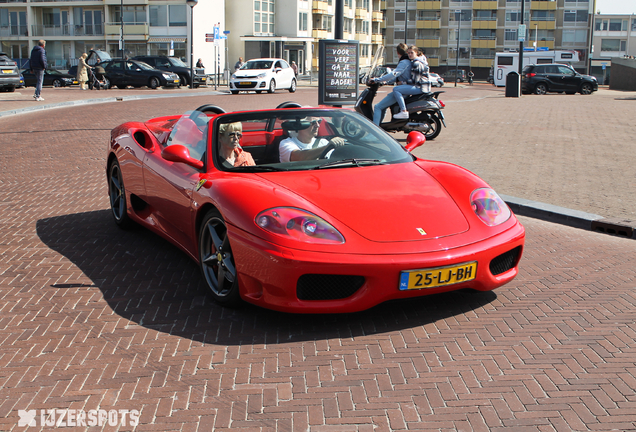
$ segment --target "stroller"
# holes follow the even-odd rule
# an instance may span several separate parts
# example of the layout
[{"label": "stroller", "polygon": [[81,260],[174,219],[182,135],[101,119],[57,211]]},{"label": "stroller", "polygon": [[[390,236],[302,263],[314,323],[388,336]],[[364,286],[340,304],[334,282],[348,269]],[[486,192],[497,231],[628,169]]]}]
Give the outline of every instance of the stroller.
[{"label": "stroller", "polygon": [[94,67],[89,70],[90,78],[89,88],[98,90],[103,89],[105,90],[108,89],[107,81],[104,78],[103,74],[95,71]]}]

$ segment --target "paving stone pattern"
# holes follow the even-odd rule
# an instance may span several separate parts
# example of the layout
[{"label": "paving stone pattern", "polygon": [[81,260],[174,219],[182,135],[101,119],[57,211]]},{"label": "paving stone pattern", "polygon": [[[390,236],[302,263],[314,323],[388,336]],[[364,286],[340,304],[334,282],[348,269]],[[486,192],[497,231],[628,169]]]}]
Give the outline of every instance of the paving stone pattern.
[{"label": "paving stone pattern", "polygon": [[[197,266],[178,249],[143,228],[124,232],[115,226],[108,208],[104,160],[109,129],[126,119],[145,119],[151,111],[161,115],[179,111],[185,101],[136,101],[0,118],[0,415],[0,431],[27,430],[18,426],[18,409],[124,409],[141,411],[138,430],[181,431],[233,430],[294,431],[380,431],[403,430],[470,431],[636,431],[636,309],[634,241],[520,217],[527,230],[527,243],[519,277],[508,285],[490,293],[460,291],[407,302],[392,302],[358,314],[305,316],[278,313],[250,307],[226,310],[207,300]],[[450,143],[442,139],[447,130],[430,147],[441,151]],[[277,94],[267,101],[290,100],[289,95]],[[487,166],[486,154],[476,167]],[[103,430],[132,430],[106,426]]]}]

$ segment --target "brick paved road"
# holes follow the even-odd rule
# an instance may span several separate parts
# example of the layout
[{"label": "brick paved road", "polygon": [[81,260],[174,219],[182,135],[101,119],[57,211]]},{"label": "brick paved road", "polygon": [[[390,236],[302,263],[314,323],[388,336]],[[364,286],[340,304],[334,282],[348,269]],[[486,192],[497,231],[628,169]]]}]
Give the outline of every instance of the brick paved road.
[{"label": "brick paved road", "polygon": [[[109,129],[122,121],[178,112],[204,102],[193,100],[135,101],[65,109],[0,119],[0,430],[18,430],[18,409],[124,409],[141,411],[139,430],[182,431],[228,430],[333,431],[411,430],[474,431],[636,431],[635,242],[521,217],[529,236],[520,276],[512,283],[492,293],[459,292],[406,303],[385,304],[360,314],[304,317],[248,308],[226,311],[206,299],[197,267],[172,245],[143,229],[124,232],[116,228],[109,215],[104,170],[104,151]],[[437,156],[456,148],[457,163],[474,149],[449,138],[463,134],[449,117],[449,127],[422,151]],[[511,104],[493,91],[488,97],[461,112],[505,112]],[[308,89],[295,94],[262,95],[273,106],[285,100],[313,97]],[[230,110],[256,99],[249,96],[211,98]],[[448,117],[473,103],[449,93]],[[534,128],[517,119],[509,121],[518,135]],[[472,169],[493,165],[492,152],[485,153]],[[516,177],[499,178],[491,167],[488,181],[516,183]],[[509,155],[504,145],[482,140],[479,144]],[[545,140],[563,139],[563,131],[542,132]],[[498,121],[488,120],[491,129],[506,130]],[[484,131],[475,113],[472,128]],[[611,131],[624,128],[619,124],[604,131],[611,140]],[[578,106],[585,106],[585,99],[574,96]],[[521,135],[527,150],[531,139]]]}]

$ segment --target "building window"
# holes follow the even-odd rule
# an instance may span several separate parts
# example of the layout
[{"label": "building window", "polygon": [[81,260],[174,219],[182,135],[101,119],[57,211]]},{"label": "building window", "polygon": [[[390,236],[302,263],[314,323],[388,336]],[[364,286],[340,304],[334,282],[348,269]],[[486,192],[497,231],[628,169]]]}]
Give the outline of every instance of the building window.
[{"label": "building window", "polygon": [[187,7],[189,6],[185,5],[169,5],[169,26],[174,27],[183,27],[187,26]]},{"label": "building window", "polygon": [[505,41],[516,41],[517,39],[517,29],[505,29],[504,38]]},{"label": "building window", "polygon": [[307,31],[308,27],[307,24],[307,20],[308,14],[305,12],[299,12],[299,31]]},{"label": "building window", "polygon": [[273,35],[274,33],[274,1],[265,1],[255,1],[254,6],[255,11],[254,16],[254,33]]},{"label": "building window", "polygon": [[[146,12],[144,6],[124,6],[123,11],[123,22],[129,24],[141,24],[146,23]],[[121,21],[121,6],[115,6],[112,10],[112,15],[113,19],[111,21],[118,23]]]},{"label": "building window", "polygon": [[[587,22],[588,15],[588,11],[586,10],[570,10],[568,11],[564,11],[564,22]],[[619,24],[619,30],[620,28],[620,22]]]},{"label": "building window", "polygon": [[417,20],[424,21],[439,20],[440,16],[438,11],[434,11],[418,10],[417,13]]},{"label": "building window", "polygon": [[621,42],[625,42],[618,39],[601,39],[601,51],[614,51],[616,52],[621,50]]},{"label": "building window", "polygon": [[621,31],[622,29],[622,20],[620,19],[610,19],[609,22],[609,31]]},{"label": "building window", "polygon": [[149,12],[150,26],[167,27],[168,23],[167,18],[167,6],[163,5],[150,5],[149,8]]},{"label": "building window", "polygon": [[[459,14],[459,20],[461,21],[470,22],[472,19],[472,10],[461,10]],[[453,11],[449,11],[449,21],[454,22],[452,21],[457,22],[457,16],[458,14]]]}]

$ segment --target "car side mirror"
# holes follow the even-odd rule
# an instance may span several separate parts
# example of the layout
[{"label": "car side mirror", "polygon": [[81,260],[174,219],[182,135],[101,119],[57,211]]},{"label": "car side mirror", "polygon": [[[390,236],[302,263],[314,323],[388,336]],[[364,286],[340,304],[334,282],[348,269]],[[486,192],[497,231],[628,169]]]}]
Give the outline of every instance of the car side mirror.
[{"label": "car side mirror", "polygon": [[192,158],[188,150],[185,146],[176,144],[175,145],[171,145],[163,149],[161,153],[162,158],[169,161],[174,162],[184,163],[197,169],[202,169],[204,165],[202,161]]},{"label": "car side mirror", "polygon": [[405,148],[410,152],[411,152],[418,147],[424,144],[426,140],[426,138],[424,134],[418,131],[411,131],[407,136],[406,142],[407,142]]},{"label": "car side mirror", "polygon": [[277,73],[278,73],[283,69],[279,68],[276,68],[275,71]]}]

